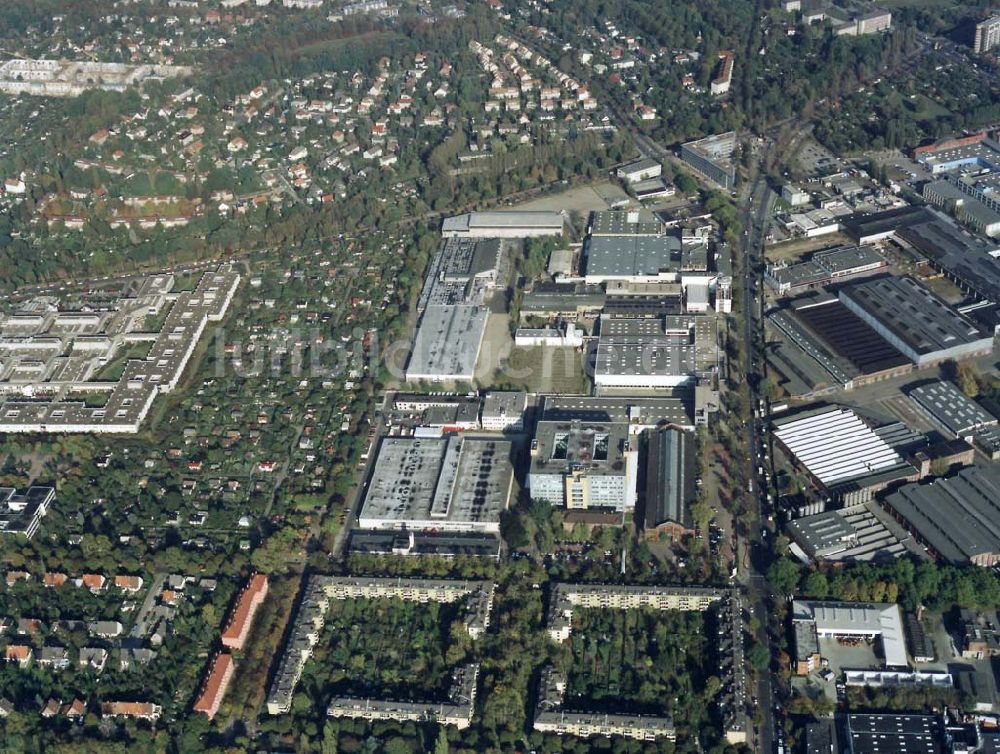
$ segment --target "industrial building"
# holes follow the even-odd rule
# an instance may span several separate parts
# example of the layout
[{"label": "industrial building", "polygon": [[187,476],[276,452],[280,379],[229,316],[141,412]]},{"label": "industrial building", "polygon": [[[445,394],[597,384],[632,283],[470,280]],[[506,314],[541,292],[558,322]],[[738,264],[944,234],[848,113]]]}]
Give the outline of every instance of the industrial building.
[{"label": "industrial building", "polygon": [[681,144],[680,153],[681,159],[701,174],[728,190],[734,187],[736,174],[733,156],[736,146],[736,132],[729,132]]},{"label": "industrial building", "polygon": [[383,410],[390,424],[406,425],[432,428],[447,432],[475,430],[480,428],[480,418],[481,402],[479,397],[449,393],[420,394],[406,393],[392,393],[388,396]]},{"label": "industrial building", "polygon": [[821,512],[793,519],[786,524],[785,531],[791,540],[790,551],[805,562],[816,561],[835,563],[884,561],[888,558],[919,555],[920,549],[905,530],[895,521],[874,500],[838,510]]},{"label": "industrial building", "polygon": [[694,383],[699,374],[708,374],[716,368],[718,359],[716,324],[714,319],[703,317],[668,316],[662,319],[613,318],[605,316],[601,320],[594,372],[594,383],[598,391],[611,389],[632,388],[646,390],[669,389]]},{"label": "industrial building", "polygon": [[940,754],[944,745],[944,737],[938,717],[933,715],[885,713],[875,714],[863,714],[853,713],[838,716],[838,721],[842,729],[840,738],[849,754],[885,754],[892,751],[901,754]]},{"label": "industrial building", "polygon": [[779,263],[768,266],[765,275],[765,282],[779,294],[783,295],[792,294],[810,288],[826,285],[851,278],[855,276],[883,269],[887,266],[887,261],[873,246],[844,246],[814,253],[808,260],[793,264]]},{"label": "industrial building", "polygon": [[775,358],[777,369],[788,377],[803,375],[798,379],[808,388],[836,385],[848,390],[883,379],[908,373],[913,369],[911,362],[897,349],[883,338],[869,325],[831,295],[823,293],[803,297],[768,315],[769,322],[784,336],[788,358]]},{"label": "industrial building", "polygon": [[521,316],[554,317],[562,317],[575,318],[579,316],[597,316],[605,306],[606,294],[602,286],[571,283],[536,283],[524,294],[521,306]]},{"label": "industrial building", "polygon": [[613,423],[623,423],[630,434],[637,434],[647,429],[672,425],[686,429],[694,429],[692,397],[688,389],[669,397],[603,397],[559,395],[546,397],[543,402],[541,420],[550,422]]},{"label": "industrial building", "polygon": [[998,175],[992,174],[986,178],[961,176],[946,176],[942,179],[925,184],[922,190],[923,197],[930,204],[948,211],[961,222],[987,237],[995,237],[1000,234],[1000,212],[994,207],[998,204],[995,194]]},{"label": "industrial building", "polygon": [[992,465],[980,467],[975,466],[964,468],[952,477],[934,480],[928,484],[908,484],[885,497],[884,504],[887,510],[911,531],[932,556],[947,562],[991,567],[1000,563],[1000,469]]},{"label": "industrial building", "polygon": [[473,381],[490,311],[486,307],[471,305],[433,305],[425,310],[416,334],[405,375],[408,382],[423,381],[439,382],[446,381]]},{"label": "industrial building", "polygon": [[428,556],[448,558],[465,557],[480,557],[498,560],[500,556],[501,540],[499,536],[494,534],[461,533],[426,531],[418,532],[410,530],[402,531],[361,529],[352,528],[348,536],[348,550],[353,553],[400,556]]},{"label": "industrial building", "polygon": [[468,213],[447,218],[442,223],[442,235],[446,237],[453,236],[464,236],[482,238],[522,238],[544,236],[561,236],[564,231],[565,216],[560,212],[532,211],[483,211]]},{"label": "industrial building", "polygon": [[[843,219],[840,224],[842,229],[858,243],[865,244],[887,239],[895,239],[905,250],[915,252],[935,269],[943,273],[965,290],[976,295],[985,302],[993,302],[1000,287],[1000,261],[992,256],[995,246],[962,231],[952,219],[938,210],[924,206],[907,206],[872,214],[857,214]],[[999,322],[993,321],[988,328],[993,330]]]},{"label": "industrial building", "polygon": [[879,639],[885,666],[891,668],[905,668],[909,665],[901,610],[897,604],[883,603],[832,602],[792,600],[792,620],[796,628],[796,637],[805,640],[801,651],[797,641],[796,653],[798,659],[814,652],[819,645],[819,639],[831,639],[845,637]]},{"label": "industrial building", "polygon": [[590,212],[588,235],[592,237],[611,236],[663,236],[666,232],[666,226],[656,215],[646,210],[603,210]]},{"label": "industrial building", "polygon": [[897,452],[850,409],[838,406],[828,406],[779,419],[773,422],[773,434],[777,441],[795,463],[807,471],[819,489],[838,502],[847,505],[862,503],[872,499],[875,493],[894,483],[905,481],[915,481],[918,477],[917,469],[905,462]]},{"label": "industrial building", "polygon": [[911,387],[907,392],[909,397],[932,419],[954,437],[971,442],[976,432],[997,425],[998,419],[973,400],[960,391],[955,384],[949,381],[940,380]]},{"label": "industrial building", "polygon": [[941,298],[909,277],[886,276],[848,285],[840,290],[839,298],[842,303],[912,361],[918,368],[933,365],[949,359],[959,359],[988,354],[993,350],[993,335],[985,333]]},{"label": "industrial building", "polygon": [[624,280],[637,282],[680,281],[683,273],[705,273],[708,268],[708,248],[702,241],[684,243],[679,235],[653,235],[591,235],[584,243],[585,279],[588,284],[598,284],[613,280]]},{"label": "industrial building", "polygon": [[499,533],[500,514],[506,509],[513,479],[510,442],[502,439],[450,436],[440,437],[384,438],[381,443],[359,517],[361,529],[419,530],[430,529],[451,532]]},{"label": "industrial building", "polygon": [[644,529],[647,535],[665,533],[673,537],[693,533],[694,527],[691,506],[696,497],[697,490],[694,479],[697,467],[695,441],[693,434],[672,428],[647,433],[646,460],[646,472]]}]

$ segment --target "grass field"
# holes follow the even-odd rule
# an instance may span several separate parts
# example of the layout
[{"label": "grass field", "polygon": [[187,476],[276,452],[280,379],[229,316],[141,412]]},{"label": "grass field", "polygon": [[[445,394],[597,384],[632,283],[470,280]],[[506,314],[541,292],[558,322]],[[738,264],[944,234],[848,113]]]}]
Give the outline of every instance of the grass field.
[{"label": "grass field", "polygon": [[897,91],[892,91],[887,98],[887,102],[893,106],[901,106],[910,112],[916,120],[925,121],[934,120],[951,115],[950,111],[943,107],[938,103],[921,94],[916,94],[910,98],[905,98]]},{"label": "grass field", "polygon": [[149,354],[152,344],[146,341],[132,344],[120,352],[110,361],[103,366],[94,376],[94,381],[103,382],[101,381],[115,382],[121,379],[125,366],[130,359],[145,359]]},{"label": "grass field", "polygon": [[576,394],[589,393],[591,389],[590,382],[584,372],[583,355],[573,348],[543,347],[512,347],[505,364],[493,375],[495,382],[531,392]]}]

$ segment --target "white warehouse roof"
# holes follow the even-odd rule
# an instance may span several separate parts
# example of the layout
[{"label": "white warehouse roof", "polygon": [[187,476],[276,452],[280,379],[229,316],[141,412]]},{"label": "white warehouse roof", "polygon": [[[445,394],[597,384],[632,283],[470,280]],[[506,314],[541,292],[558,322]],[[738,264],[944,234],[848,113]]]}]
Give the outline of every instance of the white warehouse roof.
[{"label": "white warehouse roof", "polygon": [[892,667],[908,666],[905,638],[900,607],[893,603],[822,602],[793,600],[793,621],[815,622],[817,633],[821,636],[862,636],[877,635],[881,637],[886,665]]},{"label": "white warehouse roof", "polygon": [[774,434],[802,465],[824,485],[830,485],[838,481],[863,476],[892,467],[902,462],[901,457],[850,409],[834,406],[827,410],[799,418],[793,417],[776,425]]}]

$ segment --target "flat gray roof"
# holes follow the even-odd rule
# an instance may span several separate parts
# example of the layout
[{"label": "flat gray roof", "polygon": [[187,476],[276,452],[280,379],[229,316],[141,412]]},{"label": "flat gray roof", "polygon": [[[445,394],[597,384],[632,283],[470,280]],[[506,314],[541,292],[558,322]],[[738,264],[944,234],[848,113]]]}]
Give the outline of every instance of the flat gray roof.
[{"label": "flat gray roof", "polygon": [[851,751],[855,754],[885,754],[889,752],[900,754],[938,754],[942,741],[937,730],[937,717],[930,715],[893,714],[848,714],[846,718],[845,732],[850,740]]},{"label": "flat gray roof", "polygon": [[406,380],[472,380],[489,316],[488,308],[469,305],[430,305],[425,311],[418,328],[406,373]]},{"label": "flat gray roof", "polygon": [[608,278],[651,277],[659,274],[689,270],[703,271],[707,269],[707,247],[700,244],[683,244],[678,236],[601,235],[588,237],[584,247],[586,278]]},{"label": "flat gray roof", "polygon": [[499,418],[523,414],[527,404],[527,394],[522,391],[492,391],[487,393],[483,401],[482,414],[483,418]]},{"label": "flat gray roof", "polygon": [[885,501],[922,539],[942,557],[951,562],[964,563],[978,556],[1000,555],[1000,468],[991,465],[982,467],[967,467],[951,478],[934,480],[931,484],[908,484],[888,496]]},{"label": "flat gray roof", "polygon": [[443,221],[442,233],[447,234],[451,232],[466,232],[472,229],[484,229],[494,228],[506,230],[524,228],[537,228],[562,229],[564,222],[563,213],[544,211],[527,211],[514,210],[510,211],[484,211],[468,213],[447,218]]},{"label": "flat gray roof", "polygon": [[590,229],[590,235],[597,236],[639,235],[646,236],[662,236],[665,231],[664,223],[648,210],[605,210],[591,212]]},{"label": "flat gray roof", "polygon": [[692,411],[693,399],[690,390],[681,389],[675,392],[675,397],[638,398],[634,397],[552,396],[546,397],[542,408],[542,419],[549,421],[573,421],[607,423],[615,422],[651,426],[662,424],[676,424],[680,426],[692,425]]},{"label": "flat gray roof", "polygon": [[793,600],[792,607],[793,621],[813,622],[820,636],[827,635],[841,636],[876,635],[881,636],[886,666],[903,667],[908,665],[901,610],[898,605],[893,603],[833,602]]},{"label": "flat gray roof", "polygon": [[532,452],[531,474],[561,474],[571,469],[585,469],[588,475],[624,476],[626,472],[623,460],[625,447],[628,441],[628,425],[621,423],[588,423],[543,420],[537,423]]},{"label": "flat gray roof", "polygon": [[665,336],[642,336],[632,337],[600,336],[594,374],[601,376],[681,376],[694,374],[696,368],[696,346],[688,340]]},{"label": "flat gray roof", "polygon": [[418,529],[467,527],[471,530],[495,527],[508,501],[513,473],[510,457],[512,446],[507,440],[453,436],[440,438],[385,438],[380,445],[370,483],[359,518],[362,528],[409,528]]}]

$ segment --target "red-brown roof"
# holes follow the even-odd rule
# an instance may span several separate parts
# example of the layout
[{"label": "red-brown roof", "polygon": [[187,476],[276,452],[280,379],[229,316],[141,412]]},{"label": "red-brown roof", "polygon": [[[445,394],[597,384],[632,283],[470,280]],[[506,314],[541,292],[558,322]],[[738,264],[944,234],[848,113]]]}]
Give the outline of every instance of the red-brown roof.
[{"label": "red-brown roof", "polygon": [[29,658],[32,652],[31,647],[23,645],[9,645],[6,649],[6,659],[9,661],[23,661]]},{"label": "red-brown roof", "polygon": [[233,662],[232,655],[227,652],[220,652],[213,660],[210,671],[203,685],[202,690],[193,707],[194,711],[204,713],[212,717],[214,713],[213,709],[221,702],[225,695],[230,681]]},{"label": "red-brown roof", "polygon": [[255,573],[241,595],[222,636],[223,643],[239,641],[249,627],[249,622],[252,621],[254,612],[266,593],[268,584],[266,575]]}]

